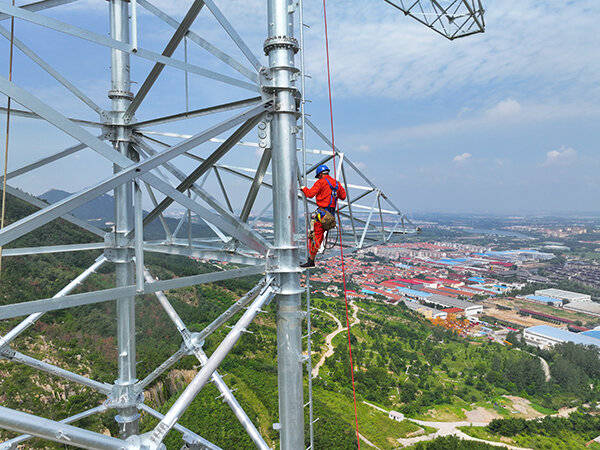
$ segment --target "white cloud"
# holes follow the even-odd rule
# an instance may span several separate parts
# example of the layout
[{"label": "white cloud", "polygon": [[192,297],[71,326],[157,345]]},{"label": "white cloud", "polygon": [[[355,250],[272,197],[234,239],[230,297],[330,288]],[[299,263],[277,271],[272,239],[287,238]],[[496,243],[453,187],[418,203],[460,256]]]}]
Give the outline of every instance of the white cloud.
[{"label": "white cloud", "polygon": [[356,150],[360,152],[369,152],[371,151],[371,147],[368,145],[364,144],[357,146]]},{"label": "white cloud", "polygon": [[501,101],[492,107],[485,111],[485,117],[492,119],[501,119],[514,117],[520,115],[522,108],[520,103],[512,98],[510,98]]},{"label": "white cloud", "polygon": [[455,156],[453,159],[454,162],[458,163],[462,163],[466,161],[472,157],[472,154],[467,152],[460,154]]},{"label": "white cloud", "polygon": [[570,147],[566,147],[562,146],[560,149],[556,150],[548,151],[546,155],[546,159],[542,165],[546,167],[551,166],[564,166],[572,164],[577,159],[578,155],[576,150]]}]

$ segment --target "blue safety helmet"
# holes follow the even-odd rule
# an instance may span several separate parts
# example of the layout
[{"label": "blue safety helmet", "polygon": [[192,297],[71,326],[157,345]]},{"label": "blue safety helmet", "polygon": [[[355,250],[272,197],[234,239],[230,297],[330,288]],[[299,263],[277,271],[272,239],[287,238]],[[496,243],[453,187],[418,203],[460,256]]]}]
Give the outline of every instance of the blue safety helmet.
[{"label": "blue safety helmet", "polygon": [[329,173],[330,169],[327,167],[328,166],[323,164],[323,165],[318,166],[316,170],[316,176],[318,177],[321,173],[325,172]]}]

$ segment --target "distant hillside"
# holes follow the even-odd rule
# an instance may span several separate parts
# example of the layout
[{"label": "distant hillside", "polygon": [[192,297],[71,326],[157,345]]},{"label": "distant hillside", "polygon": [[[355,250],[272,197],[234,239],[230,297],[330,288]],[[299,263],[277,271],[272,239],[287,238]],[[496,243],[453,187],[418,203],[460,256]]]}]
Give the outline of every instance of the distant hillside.
[{"label": "distant hillside", "polygon": [[[114,198],[112,195],[104,194],[73,210],[71,214],[101,228],[108,228],[107,223],[112,224],[114,221]],[[55,189],[51,189],[38,197],[51,204],[62,200],[73,194],[66,191]],[[164,238],[164,231],[159,221],[155,219],[152,223],[148,224],[145,230],[145,239],[159,239]],[[211,235],[212,231],[204,224],[193,224],[193,232],[194,236],[202,236]],[[164,217],[172,233],[179,223],[179,219]],[[179,236],[183,237],[187,235],[187,225],[183,225],[180,232]],[[144,215],[149,214],[145,210]]]}]

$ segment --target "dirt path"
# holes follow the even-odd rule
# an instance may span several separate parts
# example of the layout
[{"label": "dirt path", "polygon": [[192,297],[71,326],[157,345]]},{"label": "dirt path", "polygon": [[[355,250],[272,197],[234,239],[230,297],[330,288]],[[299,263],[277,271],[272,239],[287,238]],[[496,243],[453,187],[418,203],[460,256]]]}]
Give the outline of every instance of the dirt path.
[{"label": "dirt path", "polygon": [[[325,345],[327,349],[318,362],[313,368],[312,373],[313,378],[317,377],[320,369],[323,365],[328,357],[332,356],[334,352],[334,348],[332,344],[333,339],[340,333],[347,330],[347,327],[343,327],[339,319],[329,312],[321,310],[318,310],[328,315],[336,322],[337,328],[336,330],[326,336],[325,341]],[[360,320],[357,315],[359,307],[355,305],[354,300],[349,302],[353,310],[351,327],[360,323]],[[313,308],[316,310],[318,308]]]},{"label": "dirt path", "polygon": [[549,366],[546,360],[541,357],[539,357],[545,377],[545,381],[548,382],[551,380],[551,375]]},{"label": "dirt path", "polygon": [[432,440],[438,437],[453,435],[461,439],[482,442],[499,447],[507,448],[513,450],[522,450],[525,448],[512,446],[504,443],[484,440],[472,437],[457,429],[458,427],[465,426],[476,426],[481,427],[485,426],[490,422],[480,422],[482,423],[464,421],[454,422],[432,422],[413,419],[407,419],[419,425],[431,427],[438,429],[435,433],[409,438],[402,438],[397,440],[403,446],[410,446],[422,441],[427,441]]}]

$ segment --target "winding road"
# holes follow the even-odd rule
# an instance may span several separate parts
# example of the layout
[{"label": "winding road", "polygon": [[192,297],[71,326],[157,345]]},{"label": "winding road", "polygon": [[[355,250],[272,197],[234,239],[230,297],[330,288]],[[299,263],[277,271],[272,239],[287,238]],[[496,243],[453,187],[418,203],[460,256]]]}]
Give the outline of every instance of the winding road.
[{"label": "winding road", "polygon": [[464,421],[456,422],[432,422],[413,419],[407,419],[419,425],[431,427],[438,429],[435,433],[409,438],[402,438],[397,441],[403,446],[409,446],[421,441],[426,441],[434,439],[438,437],[453,435],[461,439],[482,442],[494,446],[506,448],[513,450],[528,450],[523,447],[517,447],[504,443],[484,440],[472,437],[460,431],[457,427],[464,426],[485,426],[489,423],[485,422],[480,423]]},{"label": "winding road", "polygon": [[[322,367],[328,357],[332,356],[334,352],[334,348],[332,342],[335,337],[340,333],[347,330],[347,327],[343,327],[339,319],[332,314],[332,313],[315,308],[312,310],[318,310],[330,316],[335,322],[337,326],[336,330],[326,336],[325,343],[327,349],[318,362],[313,368],[312,373],[312,377],[315,378],[318,376],[320,368]],[[349,303],[353,310],[351,327],[360,323],[360,320],[357,315],[359,309],[352,299]]]}]

